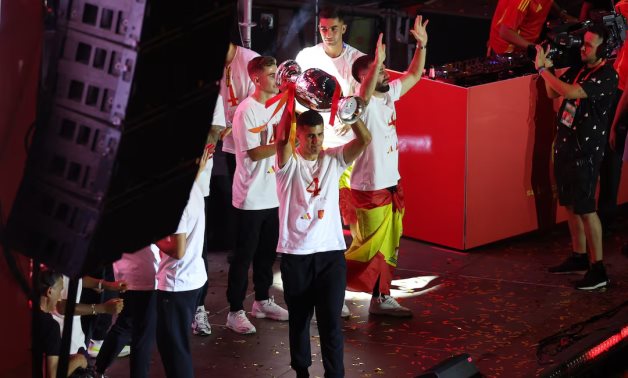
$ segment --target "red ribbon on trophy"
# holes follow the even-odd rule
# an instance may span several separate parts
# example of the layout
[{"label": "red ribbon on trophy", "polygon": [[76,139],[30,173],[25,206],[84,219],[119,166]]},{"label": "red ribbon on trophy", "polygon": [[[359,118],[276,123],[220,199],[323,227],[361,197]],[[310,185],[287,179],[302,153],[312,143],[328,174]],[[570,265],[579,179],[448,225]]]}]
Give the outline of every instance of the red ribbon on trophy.
[{"label": "red ribbon on trophy", "polygon": [[283,91],[265,102],[266,109],[267,108],[278,102],[278,103],[270,118],[271,120],[285,105],[284,112],[288,111],[291,116],[291,124],[289,138],[289,142],[292,148],[293,154],[296,154],[296,128],[295,99],[295,84],[291,82],[286,82],[282,89]]}]

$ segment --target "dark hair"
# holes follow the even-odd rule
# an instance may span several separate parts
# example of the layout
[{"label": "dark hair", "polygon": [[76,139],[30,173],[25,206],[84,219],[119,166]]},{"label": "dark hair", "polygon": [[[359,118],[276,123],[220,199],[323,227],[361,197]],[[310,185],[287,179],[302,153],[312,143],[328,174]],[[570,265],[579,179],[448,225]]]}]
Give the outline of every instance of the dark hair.
[{"label": "dark hair", "polygon": [[364,55],[355,60],[352,66],[352,75],[354,79],[358,82],[362,82],[360,80],[360,74],[364,69],[368,69],[369,65],[374,61],[374,56],[372,55]]},{"label": "dark hair", "polygon": [[591,33],[595,34],[601,38],[602,42],[597,46],[596,53],[596,57],[600,59],[603,58],[607,58],[611,55],[612,51],[612,46],[610,46],[608,41],[610,34],[607,28],[602,24],[594,24],[586,30]]},{"label": "dark hair", "polygon": [[52,270],[45,268],[39,272],[37,287],[37,291],[40,296],[46,296],[48,289],[52,287],[56,284],[58,280],[62,278],[62,274]]},{"label": "dark hair", "polygon": [[276,65],[276,61],[275,58],[268,56],[259,56],[250,60],[247,66],[247,71],[250,77],[251,76],[260,72],[264,70],[265,67]]},{"label": "dark hair", "polygon": [[607,28],[602,24],[594,24],[587,28],[587,31],[597,35],[602,38],[605,42],[609,36],[609,32]]},{"label": "dark hair", "polygon": [[329,5],[330,6],[325,6],[320,9],[318,13],[318,17],[319,19],[323,18],[328,19],[337,19],[342,22],[344,23],[344,18],[338,7]]},{"label": "dark hair", "polygon": [[312,110],[308,110],[298,115],[296,122],[297,122],[297,127],[314,127],[319,125],[323,125],[324,121],[321,115],[316,111]]}]

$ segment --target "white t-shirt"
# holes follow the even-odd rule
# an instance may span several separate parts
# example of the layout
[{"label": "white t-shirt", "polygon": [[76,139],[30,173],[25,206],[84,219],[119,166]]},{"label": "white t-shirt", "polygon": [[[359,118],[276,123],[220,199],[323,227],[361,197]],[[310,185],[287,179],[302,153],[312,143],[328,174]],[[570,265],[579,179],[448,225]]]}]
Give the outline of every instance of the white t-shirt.
[{"label": "white t-shirt", "polygon": [[371,133],[372,141],[365,150],[356,160],[351,176],[351,188],[362,191],[371,191],[383,189],[397,184],[400,178],[398,167],[398,142],[396,130],[396,113],[394,103],[400,98],[401,90],[401,83],[398,79],[390,82],[390,90],[381,98],[372,96],[362,116],[365,125]]},{"label": "white t-shirt", "polygon": [[[352,76],[352,65],[356,59],[365,54],[345,43],[344,48],[340,56],[332,58],[325,53],[322,42],[317,45],[306,48],[300,51],[295,59],[303,71],[312,68],[318,68],[335,77],[341,85],[343,97],[350,96],[354,94],[358,84]],[[330,112],[320,113],[323,118],[325,127],[324,148],[336,147],[342,145],[355,138],[353,131],[351,130],[343,136],[337,135],[335,128],[342,124],[336,119],[334,127],[329,126]],[[305,108],[300,106],[301,111]]]},{"label": "white t-shirt", "polygon": [[156,289],[156,275],[160,261],[160,255],[159,250],[156,245],[152,244],[151,245],[141,249],[133,253],[124,253],[120,259],[113,263],[114,275],[117,281],[124,280],[127,284],[128,290],[141,291],[148,291]]},{"label": "white t-shirt", "polygon": [[157,273],[158,289],[163,291],[176,292],[194,290],[200,288],[207,280],[207,275],[202,256],[202,251],[204,239],[205,225],[204,202],[201,191],[196,181],[193,185],[188,203],[184,210],[183,214],[175,234],[186,234],[186,243],[185,254],[182,258],[178,260],[167,255],[163,254]]},{"label": "white t-shirt", "polygon": [[[209,196],[210,192],[210,186],[211,174],[213,167],[213,157],[207,161],[205,168],[201,171],[196,180],[197,180],[204,197]],[[226,126],[223,103],[222,97],[219,93],[214,110],[211,125],[220,126],[224,128]]]},{"label": "white t-shirt", "polygon": [[[81,317],[77,315],[73,317],[70,349],[69,354],[77,354],[80,348],[87,349],[85,342],[85,335],[82,329]],[[59,322],[61,333],[63,335],[64,322],[65,318],[64,315],[58,313],[56,309],[51,313],[55,321]],[[61,293],[61,298],[67,300],[68,296],[69,282],[69,278],[63,274],[63,289]],[[76,303],[80,302],[82,290],[82,279],[79,279],[77,289],[77,298]]]},{"label": "white t-shirt", "polygon": [[325,150],[320,153],[318,159],[314,161],[305,160],[298,154],[291,156],[283,167],[277,171],[277,192],[280,199],[279,214],[279,235],[277,251],[283,253],[304,255],[319,252],[342,250],[347,249],[343,235],[339,207],[339,194],[338,181],[342,173],[347,167],[343,157],[343,146]]},{"label": "white t-shirt", "polygon": [[232,203],[234,207],[244,210],[257,210],[275,208],[279,204],[276,191],[274,156],[254,162],[248,155],[247,151],[260,146],[274,143],[275,129],[282,115],[283,109],[279,111],[271,118],[277,103],[267,108],[249,95],[238,108],[234,117],[233,128],[233,133],[236,149],[236,170],[234,176],[232,191]]},{"label": "white t-shirt", "polygon": [[[223,76],[220,82],[220,93],[222,97],[227,127],[231,127],[233,119],[237,106],[246,98],[255,91],[255,87],[248,74],[247,67],[249,61],[255,57],[259,56],[259,54],[251,50],[236,45],[236,52],[230,65],[224,68]],[[222,151],[235,154],[235,147],[232,134],[230,134],[223,139]]]}]

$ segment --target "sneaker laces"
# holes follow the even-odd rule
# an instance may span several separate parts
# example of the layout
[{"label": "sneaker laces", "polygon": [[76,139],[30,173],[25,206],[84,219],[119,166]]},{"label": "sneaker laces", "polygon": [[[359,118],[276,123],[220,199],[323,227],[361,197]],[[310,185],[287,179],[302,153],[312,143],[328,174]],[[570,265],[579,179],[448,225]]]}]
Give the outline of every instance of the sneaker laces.
[{"label": "sneaker laces", "polygon": [[395,298],[389,295],[381,295],[378,300],[379,300],[380,303],[385,303],[391,305],[395,307],[400,307],[399,303],[397,302]]},{"label": "sneaker laces", "polygon": [[197,311],[195,315],[195,319],[197,322],[205,324],[208,323],[208,311],[200,310],[198,311]]},{"label": "sneaker laces", "polygon": [[248,320],[248,319],[244,310],[240,310],[236,312],[235,312],[233,316],[234,321],[235,320],[244,318],[244,319]]},{"label": "sneaker laces", "polygon": [[274,296],[272,296],[267,299],[268,300],[260,301],[258,302],[264,307],[268,307],[272,308],[276,306],[277,306],[274,300]]}]

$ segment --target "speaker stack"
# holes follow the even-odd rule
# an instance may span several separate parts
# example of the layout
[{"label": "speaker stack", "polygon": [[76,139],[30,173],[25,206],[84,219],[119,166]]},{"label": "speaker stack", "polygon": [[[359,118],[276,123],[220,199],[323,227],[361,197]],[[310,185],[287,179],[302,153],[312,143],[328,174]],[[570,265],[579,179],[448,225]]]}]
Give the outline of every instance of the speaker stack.
[{"label": "speaker stack", "polygon": [[42,62],[51,68],[54,86],[48,112],[40,115],[33,135],[24,176],[9,219],[9,238],[13,248],[71,277],[79,277],[106,263],[116,261],[122,253],[135,251],[175,231],[187,201],[197,170],[195,159],[201,155],[208,131],[222,73],[231,25],[235,20],[235,4],[231,1],[190,0],[182,4],[164,0],[60,0],[57,12],[55,43],[51,44],[52,62]]}]

